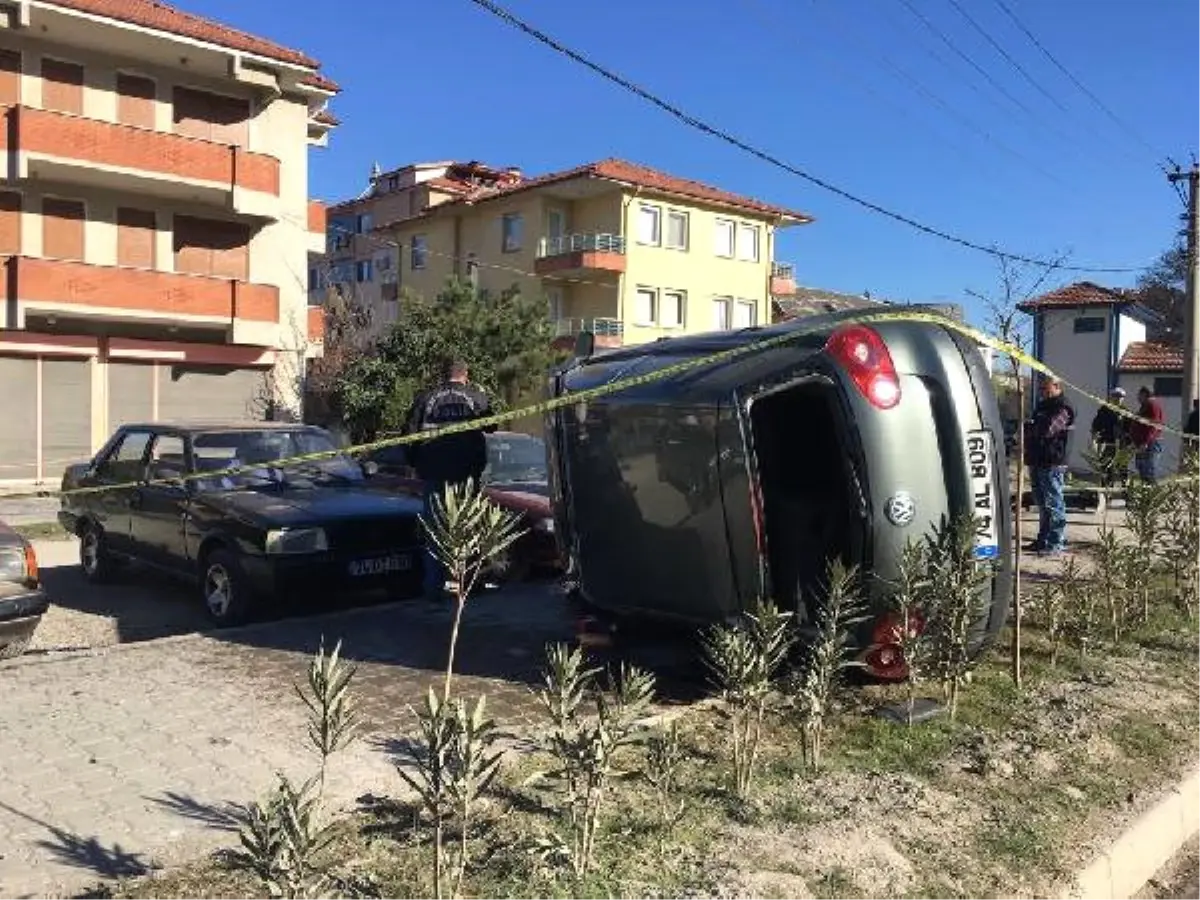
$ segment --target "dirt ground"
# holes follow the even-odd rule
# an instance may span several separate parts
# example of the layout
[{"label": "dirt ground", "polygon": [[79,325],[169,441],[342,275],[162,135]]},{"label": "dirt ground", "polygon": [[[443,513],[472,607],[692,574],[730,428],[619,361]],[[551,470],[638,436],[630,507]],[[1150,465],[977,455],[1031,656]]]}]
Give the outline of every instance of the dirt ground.
[{"label": "dirt ground", "polygon": [[1200,900],[1200,853],[1197,846],[1197,840],[1194,836],[1192,841],[1135,896],[1137,900]]}]

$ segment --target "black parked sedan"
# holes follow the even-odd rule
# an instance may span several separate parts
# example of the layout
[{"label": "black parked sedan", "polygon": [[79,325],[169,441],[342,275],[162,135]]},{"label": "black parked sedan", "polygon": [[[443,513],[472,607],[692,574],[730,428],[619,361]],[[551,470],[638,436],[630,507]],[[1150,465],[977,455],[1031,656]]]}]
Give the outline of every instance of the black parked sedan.
[{"label": "black parked sedan", "polygon": [[37,561],[32,545],[0,520],[0,659],[15,657],[24,651],[48,607],[48,600],[40,583]]},{"label": "black parked sedan", "polygon": [[198,580],[209,615],[223,625],[248,619],[263,600],[285,601],[295,596],[382,588],[399,595],[418,594],[421,580],[420,500],[365,489],[363,467],[341,454],[298,465],[280,465],[280,460],[337,449],[330,433],[313,426],[273,423],[208,425],[139,424],[122,426],[90,462],[68,467],[61,488],[102,487],[102,491],[63,495],[59,520],[80,538],[80,557],[84,575],[93,582],[106,582],[123,563],[133,560]]}]

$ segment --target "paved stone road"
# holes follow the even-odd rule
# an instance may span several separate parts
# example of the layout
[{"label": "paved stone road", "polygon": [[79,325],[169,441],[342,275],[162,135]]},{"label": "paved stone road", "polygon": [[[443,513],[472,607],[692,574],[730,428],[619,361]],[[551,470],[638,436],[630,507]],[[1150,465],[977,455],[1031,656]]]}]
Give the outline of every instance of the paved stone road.
[{"label": "paved stone road", "polygon": [[[400,784],[388,759],[390,739],[403,734],[410,719],[407,706],[420,698],[442,664],[450,610],[416,602],[228,631],[126,645],[91,654],[46,660],[30,659],[0,664],[0,897],[49,896],[77,891],[104,876],[131,874],[190,858],[235,840],[229,832],[229,804],[248,802],[270,786],[275,770],[301,776],[311,773],[312,756],[304,751],[302,709],[292,689],[322,637],[344,640],[344,655],[360,664],[356,682],[369,735],[333,763],[329,797],[343,807],[365,792],[400,792]],[[488,692],[492,715],[506,727],[522,728],[533,720],[528,683],[536,673],[545,643],[569,634],[564,601],[547,586],[531,586],[478,599],[469,607],[459,650],[460,692]]]}]

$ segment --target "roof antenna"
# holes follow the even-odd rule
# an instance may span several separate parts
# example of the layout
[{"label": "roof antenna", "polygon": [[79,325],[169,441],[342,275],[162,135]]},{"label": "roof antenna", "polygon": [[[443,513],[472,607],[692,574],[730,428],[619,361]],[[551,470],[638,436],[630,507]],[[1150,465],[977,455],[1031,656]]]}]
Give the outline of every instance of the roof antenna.
[{"label": "roof antenna", "polygon": [[379,162],[375,161],[372,166],[371,173],[371,180],[374,181],[378,179],[382,174],[382,170]]}]

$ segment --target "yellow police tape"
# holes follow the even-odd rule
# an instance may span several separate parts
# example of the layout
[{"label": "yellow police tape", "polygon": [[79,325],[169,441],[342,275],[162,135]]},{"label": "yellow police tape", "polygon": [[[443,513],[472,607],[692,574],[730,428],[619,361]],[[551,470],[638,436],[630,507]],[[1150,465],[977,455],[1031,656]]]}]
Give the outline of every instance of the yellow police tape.
[{"label": "yellow police tape", "polygon": [[[401,435],[328,451],[322,451],[271,461],[269,468],[282,469],[347,454],[354,455],[501,424],[523,417],[542,414],[666,378],[684,372],[785,345],[801,337],[829,329],[830,322],[818,321],[776,336],[701,357],[686,360],[649,372],[547,400],[518,409],[417,433]],[[1143,419],[1129,411],[1062,379],[1047,366],[1019,348],[940,314],[911,311],[890,310],[863,314],[839,320],[836,327],[852,324],[868,324],[893,321],[920,322],[939,325],[1004,354],[1024,365],[1061,382],[1063,386],[1131,420],[1160,427],[1187,440],[1196,441],[1195,437],[1168,426]],[[263,466],[239,466],[207,472],[186,474],[178,478],[135,481],[60,490],[5,494],[0,499],[81,495],[155,485],[168,485],[238,474]],[[1191,480],[1196,476],[1183,476],[1169,481]]]}]

